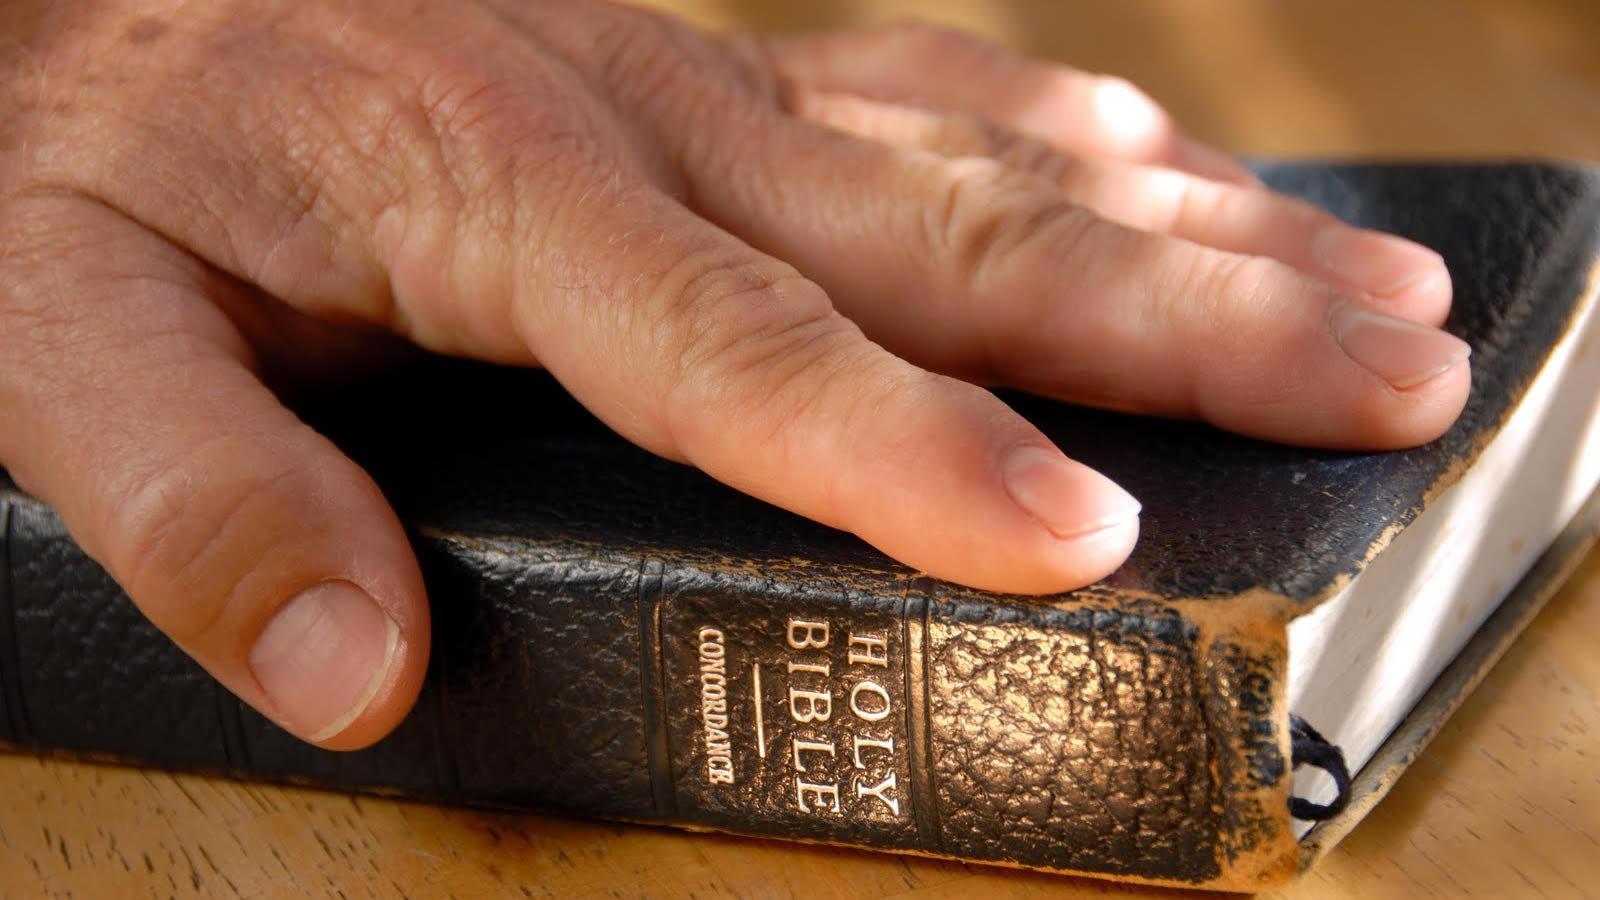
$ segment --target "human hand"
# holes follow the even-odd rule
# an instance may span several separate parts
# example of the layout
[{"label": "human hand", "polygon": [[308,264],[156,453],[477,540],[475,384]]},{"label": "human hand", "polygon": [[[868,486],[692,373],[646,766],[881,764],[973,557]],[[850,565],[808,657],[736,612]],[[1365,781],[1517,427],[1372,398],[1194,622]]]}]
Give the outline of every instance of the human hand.
[{"label": "human hand", "polygon": [[1451,291],[1441,260],[1419,247],[1341,227],[1324,214],[1255,186],[1230,160],[1179,135],[1160,111],[1127,85],[1024,60],[963,37],[917,27],[770,41],[713,39],[651,14],[590,2],[375,3],[326,0],[229,0],[173,7],[135,0],[10,0],[0,21],[0,365],[0,464],[61,512],[74,537],[115,576],[149,617],[231,690],[294,733],[333,749],[363,746],[392,729],[417,695],[428,654],[428,616],[420,575],[399,524],[368,476],[282,406],[265,383],[314,383],[337,370],[382,362],[400,344],[550,370],[598,416],[634,442],[790,510],[853,532],[917,569],[981,587],[1035,593],[1081,586],[1115,569],[1137,538],[1137,504],[1102,476],[1068,459],[977,383],[1004,384],[1069,400],[1205,420],[1246,434],[1299,443],[1386,449],[1432,439],[1457,415],[1469,386],[1464,344],[1439,331]]}]

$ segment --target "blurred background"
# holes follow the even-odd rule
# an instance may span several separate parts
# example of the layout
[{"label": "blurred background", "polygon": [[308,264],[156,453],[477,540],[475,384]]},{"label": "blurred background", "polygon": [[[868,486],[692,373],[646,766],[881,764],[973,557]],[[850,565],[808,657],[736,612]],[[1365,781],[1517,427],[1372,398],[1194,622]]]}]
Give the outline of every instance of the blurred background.
[{"label": "blurred background", "polygon": [[964,28],[1030,54],[1129,78],[1164,104],[1193,135],[1237,152],[1266,155],[1327,156],[1550,155],[1600,160],[1600,2],[1588,0],[1013,0],[648,0],[643,5],[678,14],[711,28],[785,32],[831,29],[912,18]]}]

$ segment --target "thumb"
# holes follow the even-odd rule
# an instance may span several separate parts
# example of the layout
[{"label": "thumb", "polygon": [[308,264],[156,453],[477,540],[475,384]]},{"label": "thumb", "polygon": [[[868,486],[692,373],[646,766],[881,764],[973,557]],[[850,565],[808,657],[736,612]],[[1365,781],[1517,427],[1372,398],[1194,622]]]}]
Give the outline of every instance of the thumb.
[{"label": "thumb", "polygon": [[0,222],[0,245],[9,248],[0,270],[0,413],[0,460],[24,486],[58,509],[75,539],[111,572],[149,619],[240,698],[303,739],[337,750],[364,746],[385,735],[407,713],[420,688],[429,647],[428,616],[420,573],[400,525],[374,483],[360,468],[281,405],[249,370],[250,347],[216,303],[238,287],[105,207],[72,198],[55,196],[14,203]]}]

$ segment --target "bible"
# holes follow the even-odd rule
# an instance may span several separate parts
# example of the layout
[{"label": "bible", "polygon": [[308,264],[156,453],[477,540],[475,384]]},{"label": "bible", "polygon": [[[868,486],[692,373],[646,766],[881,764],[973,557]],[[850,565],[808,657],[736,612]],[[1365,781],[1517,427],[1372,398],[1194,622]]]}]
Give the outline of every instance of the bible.
[{"label": "bible", "polygon": [[1265,444],[1192,423],[1147,419],[1007,395],[1067,453],[1107,473],[1145,501],[1141,540],[1127,564],[1100,583],[1060,597],[1015,597],[968,590],[909,571],[851,537],[762,504],[612,436],[542,374],[430,359],[307,405],[302,413],[371,471],[408,526],[428,584],[435,631],[428,680],[414,712],[390,737],[363,751],[336,754],[302,744],[230,696],[143,619],[107,575],[74,545],[53,511],[0,478],[0,739],[8,748],[507,809],[527,809],[864,847],[1177,886],[1259,890],[1284,881],[1327,849],[1371,807],[1600,531],[1600,408],[1600,324],[1594,288],[1600,237],[1600,173],[1571,165],[1264,164],[1262,177],[1355,223],[1407,235],[1442,252],[1457,286],[1449,328],[1473,345],[1473,391],[1462,417],[1440,441],[1397,453],[1334,452]]}]

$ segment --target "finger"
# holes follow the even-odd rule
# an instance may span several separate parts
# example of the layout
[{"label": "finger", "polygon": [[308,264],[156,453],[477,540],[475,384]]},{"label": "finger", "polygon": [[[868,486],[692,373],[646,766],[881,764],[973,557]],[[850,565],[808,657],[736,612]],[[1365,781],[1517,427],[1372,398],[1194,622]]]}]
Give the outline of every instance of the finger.
[{"label": "finger", "polygon": [[915,23],[903,23],[881,29],[772,39],[771,56],[781,76],[804,89],[855,94],[874,99],[941,110],[971,112],[1072,153],[1169,167],[1214,180],[1248,186],[1259,181],[1232,157],[1184,134],[1162,107],[1124,79],[1087,73],[1064,66],[1025,58],[968,34]]},{"label": "finger", "polygon": [[53,193],[11,204],[4,217],[5,270],[0,270],[0,340],[6,360],[27,360],[0,370],[0,461],[28,488],[59,509],[74,538],[112,574],[151,620],[238,697],[301,738],[335,749],[364,747],[394,728],[420,690],[429,648],[428,618],[419,571],[399,524],[366,473],[287,411],[247,369],[251,351],[210,298],[238,288],[103,206]]},{"label": "finger", "polygon": [[1443,322],[1450,308],[1451,282],[1442,258],[1435,251],[1398,237],[1351,227],[1308,203],[1264,190],[1244,188],[1169,170],[1116,161],[1084,159],[1063,153],[1050,145],[965,114],[943,114],[841,94],[801,92],[793,97],[793,109],[801,116],[865,138],[932,151],[947,156],[985,156],[1052,182],[1070,199],[1113,221],[1234,253],[1270,257],[1309,274],[1370,296],[1383,312],[1437,326]]},{"label": "finger", "polygon": [[1062,590],[1096,581],[1122,563],[1137,537],[1139,504],[1107,479],[1062,455],[1043,435],[985,390],[916,368],[866,340],[854,325],[836,313],[824,292],[786,265],[757,252],[652,190],[607,195],[593,204],[595,236],[627,231],[633,252],[619,258],[601,241],[586,243],[576,234],[567,258],[609,268],[608,289],[520,298],[514,318],[545,364],[583,403],[632,440],[663,455],[689,462],[729,485],[799,514],[857,534],[886,553],[932,575],[984,588],[1026,593]]},{"label": "finger", "polygon": [[706,213],[819,278],[845,313],[890,349],[931,368],[1087,403],[1168,415],[1195,416],[1245,434],[1293,443],[1373,448],[1415,445],[1441,434],[1463,406],[1468,385],[1465,343],[1430,327],[1376,313],[1358,300],[1275,261],[1238,256],[1113,224],[1062,198],[1054,185],[989,159],[952,159],[855,139],[776,115],[736,138],[737,158],[709,156],[690,165],[693,194]]},{"label": "finger", "polygon": [[[372,41],[386,54],[413,61],[377,77],[332,64],[307,68],[318,36],[304,32],[283,55],[267,53],[276,32],[247,47],[272,79],[246,80],[230,65],[197,79],[197,91],[219,102],[193,105],[193,123],[156,104],[161,119],[93,179],[73,182],[302,310],[383,324],[432,349],[548,368],[592,411],[631,439],[777,505],[851,531],[912,566],[965,584],[1024,592],[1060,590],[1090,582],[1118,566],[1136,540],[1138,504],[1104,478],[1062,456],[1044,437],[988,393],[911,367],[864,340],[815,285],[700,219],[651,184],[646,169],[676,191],[668,149],[629,141],[656,121],[720,121],[735,90],[719,80],[658,79],[660,71],[692,73],[674,42],[653,31],[606,33],[620,55],[592,68],[651,75],[592,90],[578,65],[555,64],[505,39],[504,20],[453,8],[418,12],[433,30],[408,43],[335,20],[341,45]],[[239,97],[247,97],[248,132],[227,141]],[[608,112],[625,99],[636,106],[623,125]],[[218,175],[190,186],[191,170]]]}]

